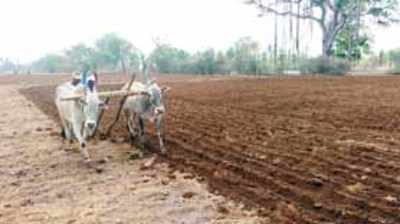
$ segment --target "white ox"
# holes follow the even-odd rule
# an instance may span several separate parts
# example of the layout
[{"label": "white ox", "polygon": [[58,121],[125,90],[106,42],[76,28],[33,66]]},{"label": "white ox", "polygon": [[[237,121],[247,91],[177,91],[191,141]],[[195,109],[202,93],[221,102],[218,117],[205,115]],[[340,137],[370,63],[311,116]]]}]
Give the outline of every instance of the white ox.
[{"label": "white ox", "polygon": [[170,89],[167,87],[160,88],[160,87],[155,81],[151,81],[146,84],[139,82],[133,82],[130,89],[128,91],[129,84],[127,84],[121,89],[125,91],[142,92],[147,93],[141,95],[129,96],[124,103],[123,108],[127,117],[129,134],[131,142],[132,144],[135,137],[139,137],[141,146],[143,147],[143,138],[145,133],[145,129],[144,122],[145,119],[155,124],[157,137],[158,135],[160,149],[162,153],[166,153],[166,149],[161,135],[161,131],[162,119],[165,112],[165,108],[163,102],[163,94]]},{"label": "white ox", "polygon": [[[69,82],[61,85],[57,87],[56,92],[55,101],[59,114],[62,125],[62,134],[65,139],[71,142],[75,139],[79,141],[81,154],[82,154],[86,163],[90,163],[90,158],[86,146],[86,142],[88,137],[92,136],[98,124],[97,123],[99,113],[104,104],[99,98],[96,88],[94,80],[88,80],[88,87],[86,89],[81,85],[74,86]],[[62,98],[78,94],[83,93],[84,97],[73,100],[62,100]]]}]

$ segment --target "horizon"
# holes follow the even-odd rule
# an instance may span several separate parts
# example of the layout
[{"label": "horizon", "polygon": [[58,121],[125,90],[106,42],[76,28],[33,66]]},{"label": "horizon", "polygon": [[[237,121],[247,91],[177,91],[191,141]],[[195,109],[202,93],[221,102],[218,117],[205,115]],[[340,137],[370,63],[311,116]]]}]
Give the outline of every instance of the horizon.
[{"label": "horizon", "polygon": [[[147,54],[154,48],[153,39],[159,38],[172,45],[192,53],[208,48],[213,48],[219,50],[225,50],[241,37],[249,36],[260,43],[262,48],[265,48],[273,42],[273,25],[270,17],[258,17],[258,11],[253,7],[244,4],[242,0],[229,1],[223,0],[216,2],[210,0],[196,1],[185,1],[173,0],[166,2],[158,2],[154,0],[144,2],[138,1],[126,2],[122,0],[107,0],[100,2],[91,0],[83,2],[77,0],[61,1],[42,0],[38,1],[17,0],[4,3],[0,15],[0,20],[9,22],[4,24],[3,30],[7,31],[0,36],[0,57],[6,57],[24,64],[32,62],[47,54],[60,53],[71,46],[81,43],[92,46],[96,39],[107,33],[115,33],[131,42],[138,48]],[[371,25],[368,30],[374,37],[372,45],[372,52],[391,49],[400,48],[400,42],[396,40],[400,30],[400,26],[397,24],[387,28]],[[319,29],[315,26],[313,36],[303,36],[303,50],[313,55],[320,54],[319,44],[320,36]],[[286,41],[282,38],[282,42]]]}]

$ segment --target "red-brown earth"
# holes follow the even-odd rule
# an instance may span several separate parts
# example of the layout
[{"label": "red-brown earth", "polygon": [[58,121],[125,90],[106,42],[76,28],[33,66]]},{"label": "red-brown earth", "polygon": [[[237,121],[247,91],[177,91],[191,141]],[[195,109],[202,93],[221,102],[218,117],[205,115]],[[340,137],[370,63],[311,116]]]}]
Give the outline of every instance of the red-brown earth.
[{"label": "red-brown earth", "polygon": [[[400,126],[400,77],[349,77],[325,78],[321,77],[279,78],[182,78],[178,76],[160,77],[161,84],[173,87],[164,100],[167,106],[164,129],[168,154],[163,160],[167,161],[172,168],[201,175],[208,183],[212,191],[259,209],[259,213],[266,216],[279,213],[281,223],[393,223],[400,223],[400,137],[399,132]],[[53,102],[54,85],[26,88],[22,93],[48,115],[57,121],[57,115]],[[104,131],[114,117],[119,99],[113,99],[114,107],[106,113],[102,122],[100,132]],[[127,132],[123,118],[113,133],[113,138],[126,138]],[[157,147],[154,131],[150,127],[148,143],[155,152]],[[116,89],[120,85],[104,85],[101,89]]]}]

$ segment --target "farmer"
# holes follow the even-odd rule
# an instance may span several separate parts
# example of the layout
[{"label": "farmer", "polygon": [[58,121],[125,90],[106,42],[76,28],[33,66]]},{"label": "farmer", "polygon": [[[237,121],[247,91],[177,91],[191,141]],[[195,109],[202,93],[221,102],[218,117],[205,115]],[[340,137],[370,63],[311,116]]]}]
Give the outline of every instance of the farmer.
[{"label": "farmer", "polygon": [[83,64],[81,68],[80,79],[81,81],[81,85],[82,83],[85,87],[87,83],[87,79],[90,71],[89,70],[89,66],[87,64]]},{"label": "farmer", "polygon": [[92,71],[89,70],[89,66],[85,65],[83,65],[80,73],[76,72],[73,72],[72,75],[72,83],[75,87],[76,86],[79,84],[86,88],[89,86],[87,86],[90,79],[91,80],[96,84],[98,83],[98,76],[96,72]]},{"label": "farmer", "polygon": [[81,78],[79,73],[77,72],[73,72],[72,75],[72,85],[75,86],[76,86],[81,83]]}]

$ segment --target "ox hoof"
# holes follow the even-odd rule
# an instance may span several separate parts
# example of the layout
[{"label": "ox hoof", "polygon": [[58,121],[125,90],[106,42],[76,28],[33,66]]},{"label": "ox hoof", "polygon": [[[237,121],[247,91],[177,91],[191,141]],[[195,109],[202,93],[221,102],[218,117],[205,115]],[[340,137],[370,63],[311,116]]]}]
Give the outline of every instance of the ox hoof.
[{"label": "ox hoof", "polygon": [[166,155],[167,153],[167,149],[164,147],[163,146],[160,150],[162,155]]},{"label": "ox hoof", "polygon": [[144,152],[141,150],[139,150],[138,154],[139,158],[143,158],[144,156]]},{"label": "ox hoof", "polygon": [[135,160],[143,158],[143,153],[139,151],[140,152],[133,152],[129,153],[129,160]]},{"label": "ox hoof", "polygon": [[84,163],[88,168],[92,168],[93,167],[93,163],[91,159],[86,159],[85,158]]}]

